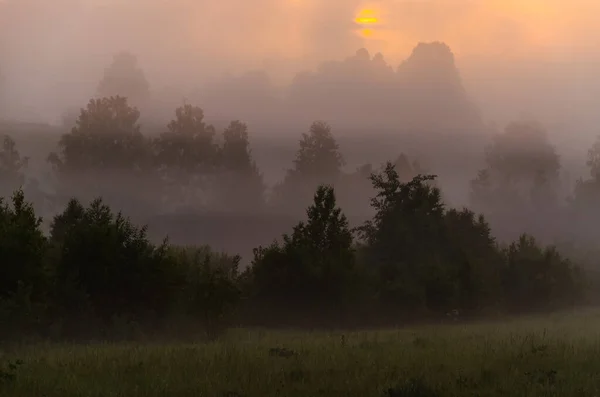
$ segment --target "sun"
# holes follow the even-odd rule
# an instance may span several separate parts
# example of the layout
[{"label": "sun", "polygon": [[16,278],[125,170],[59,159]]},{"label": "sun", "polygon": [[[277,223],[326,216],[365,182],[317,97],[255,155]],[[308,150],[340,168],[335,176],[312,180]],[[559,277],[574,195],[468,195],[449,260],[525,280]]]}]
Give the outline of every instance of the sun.
[{"label": "sun", "polygon": [[379,21],[377,14],[374,10],[370,9],[364,9],[360,11],[359,12],[357,16],[356,15],[355,21],[357,24],[364,25],[373,25],[378,23]]}]

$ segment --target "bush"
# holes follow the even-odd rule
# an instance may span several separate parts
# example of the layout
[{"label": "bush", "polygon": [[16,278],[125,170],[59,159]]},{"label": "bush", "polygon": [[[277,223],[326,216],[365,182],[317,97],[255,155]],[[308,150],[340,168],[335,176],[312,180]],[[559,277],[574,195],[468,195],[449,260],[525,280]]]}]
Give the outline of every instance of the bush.
[{"label": "bush", "polygon": [[185,314],[194,318],[200,318],[209,338],[214,338],[222,332],[226,324],[227,316],[236,306],[241,296],[241,291],[238,284],[240,256],[231,256],[221,253],[213,253],[209,247],[170,247],[170,254],[180,270],[182,285],[180,302],[184,308]]},{"label": "bush", "polygon": [[251,273],[259,300],[266,302],[274,302],[290,308],[312,308],[343,303],[352,292],[350,288],[354,279],[355,263],[352,235],[346,218],[337,206],[333,187],[320,186],[314,196],[314,203],[307,210],[308,219],[306,223],[301,222],[295,226],[291,235],[284,235],[282,244],[275,242],[270,246],[255,249]]},{"label": "bush", "polygon": [[561,255],[555,247],[542,248],[532,236],[522,235],[519,239],[503,250],[504,261],[503,284],[508,307],[514,311],[550,309],[554,309],[560,306],[578,303],[582,298],[583,285],[580,273],[580,269]]},{"label": "bush", "polygon": [[0,310],[1,322],[14,328],[25,326],[29,328],[39,326],[45,309],[46,295],[51,276],[50,272],[45,262],[46,239],[40,229],[41,219],[37,218],[31,204],[26,202],[22,191],[18,190],[12,197],[12,207],[0,199],[0,271],[2,275],[0,279]]},{"label": "bush", "polygon": [[115,214],[98,198],[86,209],[76,200],[71,200],[63,213],[55,217],[51,227],[51,239],[56,263],[59,301],[68,314],[81,314],[82,310],[92,309],[104,325],[108,325],[114,316],[129,316],[136,318],[163,314],[175,292],[175,274],[173,264],[169,256],[166,242],[159,246],[155,246],[147,239],[145,227],[139,228],[134,226],[120,213]]}]

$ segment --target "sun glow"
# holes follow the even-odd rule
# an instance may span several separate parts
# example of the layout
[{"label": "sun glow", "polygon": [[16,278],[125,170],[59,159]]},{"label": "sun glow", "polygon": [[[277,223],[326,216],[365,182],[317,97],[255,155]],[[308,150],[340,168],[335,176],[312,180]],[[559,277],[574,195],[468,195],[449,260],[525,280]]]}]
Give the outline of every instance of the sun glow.
[{"label": "sun glow", "polygon": [[358,14],[355,19],[355,23],[362,25],[371,25],[379,23],[379,19],[375,10],[369,9],[362,9]]}]

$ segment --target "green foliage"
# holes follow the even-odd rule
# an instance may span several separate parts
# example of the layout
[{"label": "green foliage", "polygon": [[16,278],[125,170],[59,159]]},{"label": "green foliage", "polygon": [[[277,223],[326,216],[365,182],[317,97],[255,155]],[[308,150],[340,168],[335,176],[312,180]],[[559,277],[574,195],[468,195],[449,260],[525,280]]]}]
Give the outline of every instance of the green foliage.
[{"label": "green foliage", "polygon": [[533,239],[524,237],[504,251],[499,249],[483,216],[476,217],[472,210],[444,210],[439,189],[428,184],[434,176],[418,176],[408,183],[401,183],[393,165],[389,163],[383,172],[372,176],[373,185],[379,191],[372,203],[377,212],[373,219],[359,229],[366,243],[366,261],[375,268],[379,277],[377,293],[383,302],[412,310],[426,309],[436,311],[458,308],[472,312],[479,312],[486,309],[499,308],[506,299],[512,308],[516,302],[526,302],[528,307],[536,307],[541,302],[564,303],[575,302],[581,297],[575,293],[580,290],[577,278],[578,271],[553,248],[541,249]]},{"label": "green foliage", "polygon": [[214,128],[204,122],[204,113],[202,109],[188,104],[175,110],[176,118],[168,123],[167,132],[163,133],[155,142],[156,157],[157,165],[167,167],[176,167],[185,171],[202,171],[211,170],[215,162],[216,146],[213,141],[215,133]]},{"label": "green foliage", "polygon": [[132,170],[143,167],[147,161],[147,153],[146,142],[140,131],[139,119],[140,113],[137,108],[129,106],[127,98],[118,96],[90,100],[86,108],[81,110],[79,117],[70,133],[62,135],[59,144],[60,152],[51,154],[47,160],[62,173],[113,169]]},{"label": "green foliage", "polygon": [[386,397],[440,397],[442,394],[430,387],[421,379],[413,378],[402,384],[397,386],[398,387],[388,389],[384,395]]},{"label": "green foliage", "polygon": [[46,240],[40,229],[41,219],[37,218],[31,205],[25,201],[23,192],[19,190],[12,196],[12,207],[0,200],[0,253],[2,272],[0,280],[0,297],[7,297],[18,292],[19,282],[36,287],[38,294],[43,286],[45,277],[44,258],[44,252]]},{"label": "green foliage", "polygon": [[215,131],[213,126],[205,124],[203,109],[188,104],[176,109],[175,113],[176,117],[167,125],[167,131],[163,133],[153,142],[154,154],[154,164],[158,171],[165,188],[163,192],[170,202],[194,202],[198,200],[198,190],[207,193],[212,184],[210,179],[217,164],[217,146],[214,142]]},{"label": "green foliage", "polygon": [[0,321],[11,327],[4,328],[33,327],[38,326],[43,313],[46,294],[51,275],[45,261],[46,240],[40,229],[41,219],[37,218],[31,205],[25,201],[23,192],[19,190],[13,194],[11,206],[0,199],[0,272]]},{"label": "green foliage", "polygon": [[261,174],[252,158],[247,125],[237,120],[231,122],[223,133],[223,144],[219,154],[219,170],[216,182],[217,197],[216,202],[219,206],[228,211],[237,210],[256,211],[263,210],[265,203],[265,185]]},{"label": "green foliage", "polygon": [[59,283],[58,288],[59,300],[66,309],[78,309],[82,302],[72,302],[73,294],[80,296],[87,296],[90,305],[104,323],[108,324],[114,315],[142,315],[149,312],[162,313],[171,296],[173,278],[170,271],[170,263],[166,244],[156,247],[147,240],[145,227],[137,228],[120,213],[113,214],[110,208],[97,199],[86,209],[76,200],[71,201],[64,212],[53,220],[51,239],[56,248],[56,266]]},{"label": "green foliage", "polygon": [[520,311],[534,309],[552,309],[567,304],[574,304],[581,300],[582,284],[580,277],[580,270],[560,254],[555,247],[542,248],[532,236],[522,235],[519,239],[503,250],[505,265],[503,281],[507,302],[512,309]]},{"label": "green foliage", "polygon": [[[382,300],[391,304],[416,308],[426,302],[428,293],[433,297],[443,289],[447,290],[452,287],[444,281],[444,274],[448,269],[443,267],[443,253],[440,248],[443,244],[445,231],[444,226],[444,207],[439,189],[431,186],[427,183],[436,177],[432,175],[423,176],[419,175],[407,183],[402,183],[392,163],[388,163],[382,173],[372,175],[371,180],[378,194],[372,201],[372,205],[376,211],[374,218],[358,229],[367,244],[367,261],[376,268],[380,279],[381,288],[378,292]],[[438,291],[430,290],[436,283]],[[449,295],[451,291],[444,291],[443,295]]]},{"label": "green foliage", "polygon": [[351,281],[354,273],[355,262],[352,244],[352,235],[346,218],[337,207],[333,188],[320,185],[314,197],[314,203],[307,210],[308,219],[306,223],[302,222],[295,226],[291,235],[284,235],[282,245],[277,242],[266,248],[260,247],[255,250],[255,256],[252,265],[252,275],[260,297],[267,300],[271,299],[285,305],[305,307],[317,307],[314,305],[341,303],[351,291],[347,291],[347,287],[352,285]]},{"label": "green foliage", "polygon": [[446,241],[446,246],[445,250],[448,263],[452,263],[455,268],[456,283],[458,290],[457,307],[470,311],[484,311],[489,308],[496,309],[501,306],[502,296],[501,276],[503,268],[502,256],[492,235],[490,227],[482,215],[477,216],[474,212],[467,209],[460,210],[450,209],[445,213]]},{"label": "green foliage", "polygon": [[0,197],[7,195],[7,193],[14,191],[12,190],[22,186],[25,180],[24,171],[28,164],[28,157],[22,157],[17,149],[15,141],[9,136],[5,135],[3,139],[2,148],[0,152]]},{"label": "green foliage", "polygon": [[344,163],[343,157],[339,151],[339,146],[332,134],[330,126],[326,123],[321,121],[317,121],[312,124],[308,133],[303,133],[300,142],[300,146],[294,161],[295,166],[293,172],[306,177],[322,176],[327,179],[334,178],[338,176]]},{"label": "green foliage", "polygon": [[[303,137],[296,158],[283,183],[274,189],[274,205],[292,208],[313,193],[313,202],[306,212],[307,219],[269,246],[255,248],[251,267],[239,274],[240,257],[214,253],[207,247],[170,247],[165,241],[157,246],[148,239],[146,227],[138,227],[99,198],[86,207],[74,198],[52,221],[48,238],[40,232],[41,221],[19,191],[13,196],[12,205],[0,203],[0,266],[4,272],[0,282],[0,319],[28,330],[53,321],[53,326],[82,324],[142,331],[178,314],[202,323],[209,337],[219,336],[230,321],[247,308],[280,311],[287,315],[353,316],[358,325],[364,316],[377,317],[381,312],[394,318],[439,317],[448,312],[475,315],[488,311],[553,309],[582,301],[585,292],[582,271],[553,247],[543,248],[533,237],[523,236],[505,249],[499,247],[485,218],[468,209],[447,209],[434,175],[422,175],[423,168],[403,154],[374,173],[371,165],[362,166],[353,174],[342,173],[343,160],[329,125],[317,121]],[[157,202],[165,196],[173,203],[239,212],[265,209],[263,179],[252,157],[247,125],[235,120],[224,130],[222,147],[215,142],[215,128],[205,123],[202,109],[188,105],[178,108],[166,131],[151,142],[143,137],[138,122],[140,114],[122,97],[93,99],[81,113],[72,131],[60,138],[59,153],[49,156],[63,182],[76,175],[90,179],[78,199],[88,198],[105,181],[116,182],[121,174],[135,183],[119,184],[119,200],[129,188]],[[527,124],[513,124],[487,152],[487,165],[472,186],[479,199],[518,198],[535,205],[551,195],[559,165],[554,148],[545,141],[543,130]],[[355,244],[348,220],[339,208],[333,186],[341,185],[344,192],[367,192],[363,185],[370,181],[376,196],[371,201],[374,217],[357,229],[362,240]],[[26,163],[9,137],[0,156],[0,181],[20,182]],[[573,203],[592,206],[596,182],[594,147],[589,160],[593,180],[579,183]],[[144,180],[164,188],[158,198],[144,190]]]},{"label": "green foliage", "polygon": [[218,336],[226,323],[227,317],[236,306],[240,299],[241,293],[238,284],[240,256],[231,257],[225,254],[220,254],[212,252],[209,247],[172,247],[169,252],[183,275],[182,301],[180,303],[190,317],[202,319],[207,335],[212,338]]},{"label": "green foliage", "polygon": [[295,209],[301,203],[310,196],[316,187],[321,184],[333,185],[338,181],[341,175],[341,168],[344,164],[344,159],[340,152],[339,147],[331,131],[331,127],[325,122],[317,121],[312,124],[308,133],[303,133],[300,141],[293,168],[288,170],[284,181],[274,187],[274,205],[288,209]]}]

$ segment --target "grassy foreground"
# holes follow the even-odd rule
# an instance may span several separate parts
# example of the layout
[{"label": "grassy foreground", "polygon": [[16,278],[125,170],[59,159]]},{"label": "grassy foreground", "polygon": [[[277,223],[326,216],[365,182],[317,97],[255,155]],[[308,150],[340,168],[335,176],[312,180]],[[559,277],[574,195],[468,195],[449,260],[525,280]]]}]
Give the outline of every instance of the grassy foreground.
[{"label": "grassy foreground", "polygon": [[587,310],[575,313],[473,325],[461,325],[344,333],[316,333],[233,330],[220,341],[206,344],[136,344],[46,345],[22,347],[0,353],[0,396],[37,396],[199,396],[232,397],[303,396],[395,396],[399,397],[472,396],[600,396],[600,310]]}]

